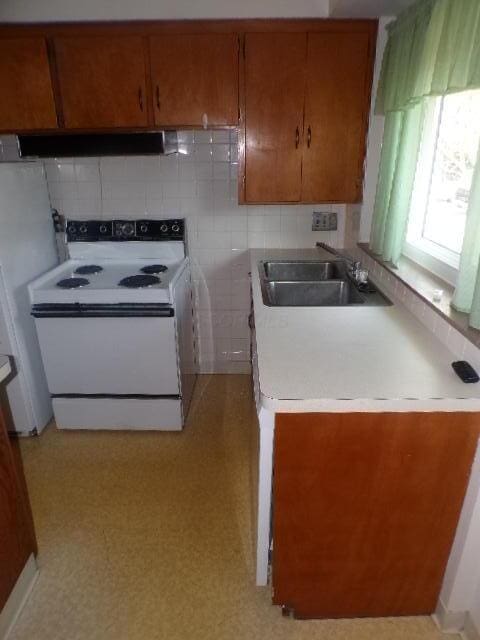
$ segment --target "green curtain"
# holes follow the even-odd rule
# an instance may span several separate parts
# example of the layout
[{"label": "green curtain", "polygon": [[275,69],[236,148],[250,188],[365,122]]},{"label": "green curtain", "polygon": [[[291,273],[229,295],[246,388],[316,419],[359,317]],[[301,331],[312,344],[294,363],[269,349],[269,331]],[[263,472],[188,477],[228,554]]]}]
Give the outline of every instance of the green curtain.
[{"label": "green curtain", "polygon": [[383,259],[396,265],[401,256],[408,222],[408,218],[424,119],[425,109],[421,103],[405,111],[393,111],[388,113],[386,117],[379,176],[374,211],[370,244],[372,251],[382,255]]},{"label": "green curtain", "polygon": [[[403,248],[418,156],[422,136],[425,106],[429,97],[480,88],[480,0],[419,0],[388,27],[389,37],[384,55],[375,111],[385,116],[385,127],[370,244],[371,249],[393,264],[397,263]],[[471,192],[464,243],[462,250],[458,284],[453,303],[457,309],[471,313],[470,324],[480,329],[480,159],[479,155]]]},{"label": "green curtain", "polygon": [[376,105],[376,113],[380,114],[407,109],[429,96],[437,96],[480,87],[480,0],[424,0],[415,4],[398,18],[388,29],[389,37],[383,61]]},{"label": "green curtain", "polygon": [[475,328],[480,329],[480,205],[480,148],[479,150],[469,201],[465,233],[460,262],[459,276],[452,304],[453,307],[462,312],[470,313],[470,325]]}]

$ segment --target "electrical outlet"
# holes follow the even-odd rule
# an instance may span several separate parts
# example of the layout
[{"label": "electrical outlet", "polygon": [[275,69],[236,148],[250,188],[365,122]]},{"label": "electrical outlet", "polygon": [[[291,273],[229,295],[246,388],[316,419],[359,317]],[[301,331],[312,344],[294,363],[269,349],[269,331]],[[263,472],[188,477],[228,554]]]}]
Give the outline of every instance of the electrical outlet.
[{"label": "electrical outlet", "polygon": [[332,231],[337,230],[338,226],[337,217],[337,212],[313,212],[312,221],[312,231]]}]

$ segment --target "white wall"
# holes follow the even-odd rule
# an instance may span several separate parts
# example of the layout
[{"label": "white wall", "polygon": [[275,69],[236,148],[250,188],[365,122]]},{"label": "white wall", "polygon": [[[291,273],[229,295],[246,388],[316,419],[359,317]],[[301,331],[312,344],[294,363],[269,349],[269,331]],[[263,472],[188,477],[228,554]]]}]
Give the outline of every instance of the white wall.
[{"label": "white wall", "polygon": [[97,20],[174,19],[272,17],[328,17],[329,0],[163,0],[91,0],[0,0],[0,21],[15,22]]},{"label": "white wall", "polygon": [[[477,625],[480,631],[480,575],[480,554],[479,550],[480,534],[480,450],[478,450],[472,469],[470,481],[444,579],[440,596],[439,618],[443,621],[446,627],[462,626],[465,620],[465,612],[470,610],[470,615],[476,619]],[[479,355],[475,356],[472,350],[473,345],[468,344],[469,352],[462,356],[478,366]],[[477,593],[474,597],[475,589]]]},{"label": "white wall", "polygon": [[364,191],[361,213],[359,239],[362,242],[369,242],[376,191],[384,126],[384,117],[375,115],[374,110],[378,85],[383,57],[384,52],[388,37],[386,26],[393,18],[389,17],[382,17],[379,22],[379,26],[372,96],[372,100],[368,138]]},{"label": "white wall", "polygon": [[479,580],[472,602],[470,609],[470,613],[471,619],[475,628],[476,633],[480,636],[480,580]]},{"label": "white wall", "polygon": [[396,15],[414,2],[416,0],[330,0],[330,13],[332,17],[341,17],[339,18],[351,17],[366,18],[387,15]]}]

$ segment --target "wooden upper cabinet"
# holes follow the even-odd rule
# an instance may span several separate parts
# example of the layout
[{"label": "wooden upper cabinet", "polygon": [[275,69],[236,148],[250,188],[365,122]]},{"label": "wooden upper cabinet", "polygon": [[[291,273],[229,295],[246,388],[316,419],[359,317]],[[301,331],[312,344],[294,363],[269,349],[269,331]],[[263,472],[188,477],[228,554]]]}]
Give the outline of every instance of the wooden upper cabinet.
[{"label": "wooden upper cabinet", "polygon": [[154,36],[150,38],[150,54],[155,123],[160,126],[171,125],[202,126],[206,117],[209,125],[238,125],[238,68],[239,40],[237,34],[210,34],[179,34]]},{"label": "wooden upper cabinet", "polygon": [[15,132],[24,130],[45,129],[52,129],[57,127],[57,121],[45,38],[39,37],[0,39],[0,130]]},{"label": "wooden upper cabinet", "polygon": [[303,202],[307,203],[330,202],[351,203],[361,201],[363,172],[375,45],[376,25],[374,21],[343,21],[336,23],[325,22],[325,28],[307,33],[263,33],[247,34],[245,56],[245,148],[244,185],[240,196],[246,202]]},{"label": "wooden upper cabinet", "polygon": [[361,199],[363,171],[370,95],[370,38],[368,33],[348,33],[309,33],[305,111],[305,127],[306,133],[303,166],[302,200],[308,202],[356,202]]},{"label": "wooden upper cabinet", "polygon": [[245,201],[250,202],[296,202],[300,200],[302,185],[301,168],[302,162],[303,118],[307,43],[306,33],[250,33],[245,36],[245,122],[246,126],[245,147]]},{"label": "wooden upper cabinet", "polygon": [[96,129],[120,127],[143,127],[148,125],[145,60],[143,41],[142,36],[117,35],[99,35],[97,36],[63,36],[54,38],[59,87],[63,110],[64,126],[68,129]]}]

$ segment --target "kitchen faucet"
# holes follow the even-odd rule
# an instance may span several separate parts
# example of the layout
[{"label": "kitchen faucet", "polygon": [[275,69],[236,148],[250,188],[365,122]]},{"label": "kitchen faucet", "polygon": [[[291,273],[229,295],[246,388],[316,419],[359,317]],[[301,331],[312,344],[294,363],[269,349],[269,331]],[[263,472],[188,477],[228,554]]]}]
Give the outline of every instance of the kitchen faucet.
[{"label": "kitchen faucet", "polygon": [[349,274],[355,282],[357,284],[361,284],[362,282],[361,272],[364,271],[361,266],[361,262],[352,258],[352,257],[347,254],[341,252],[327,244],[322,242],[317,242],[315,247],[323,249],[342,259],[347,263],[349,270]]}]

